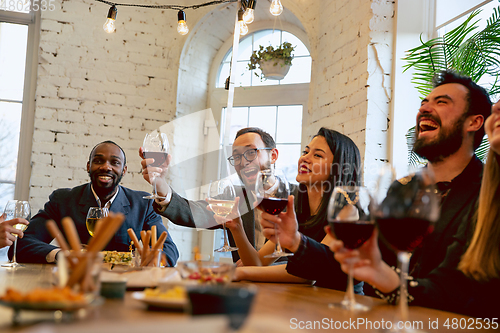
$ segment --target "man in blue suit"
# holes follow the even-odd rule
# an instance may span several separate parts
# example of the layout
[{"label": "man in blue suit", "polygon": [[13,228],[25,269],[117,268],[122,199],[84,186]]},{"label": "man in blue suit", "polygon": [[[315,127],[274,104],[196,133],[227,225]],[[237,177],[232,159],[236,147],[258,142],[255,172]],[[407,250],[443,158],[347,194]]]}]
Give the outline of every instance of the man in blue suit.
[{"label": "man in blue suit", "polygon": [[[126,230],[132,228],[140,240],[140,230],[149,230],[155,224],[159,235],[166,230],[161,218],[153,209],[151,200],[142,199],[146,192],[135,191],[119,185],[120,181],[127,170],[125,153],[117,144],[111,141],[105,141],[95,146],[91,152],[87,166],[87,171],[90,177],[91,182],[69,189],[57,189],[50,195],[49,200],[39,212],[32,218],[23,238],[18,240],[17,251],[17,258],[18,262],[41,263],[50,263],[56,261],[56,256],[61,248],[48,244],[53,240],[45,226],[46,220],[53,219],[62,231],[61,219],[68,216],[73,219],[81,241],[86,244],[91,239],[86,227],[86,216],[90,207],[105,207],[114,212],[119,212],[125,215],[125,221],[105,248],[107,250],[128,251],[131,240]],[[179,256],[178,251],[169,234],[162,249],[170,266],[174,266]],[[11,249],[8,256],[12,255]]]}]

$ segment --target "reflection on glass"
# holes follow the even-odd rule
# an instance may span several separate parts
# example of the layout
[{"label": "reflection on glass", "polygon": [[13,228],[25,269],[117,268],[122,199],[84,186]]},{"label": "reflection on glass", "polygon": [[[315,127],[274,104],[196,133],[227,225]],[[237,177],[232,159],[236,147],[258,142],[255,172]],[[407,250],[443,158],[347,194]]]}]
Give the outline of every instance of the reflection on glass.
[{"label": "reflection on glass", "polygon": [[245,127],[247,127],[248,117],[248,108],[246,107],[236,107],[232,109],[231,121],[229,138],[232,140],[236,135],[237,131]]},{"label": "reflection on glass", "polygon": [[269,133],[274,137],[276,126],[276,114],[277,108],[274,106],[269,107],[250,107],[249,124],[250,127],[259,127],[265,131]]}]

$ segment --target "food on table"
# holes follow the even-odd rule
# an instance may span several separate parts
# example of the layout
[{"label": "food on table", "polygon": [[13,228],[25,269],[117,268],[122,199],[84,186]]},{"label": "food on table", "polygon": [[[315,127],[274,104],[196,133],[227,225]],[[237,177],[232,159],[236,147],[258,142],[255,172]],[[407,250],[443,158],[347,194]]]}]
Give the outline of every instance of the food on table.
[{"label": "food on table", "polygon": [[132,263],[133,257],[131,252],[127,252],[107,251],[102,251],[103,257],[103,263],[120,264],[129,265]]},{"label": "food on table", "polygon": [[17,290],[12,288],[8,288],[4,296],[0,297],[0,300],[7,302],[61,302],[65,301],[76,302],[84,302],[85,300],[84,295],[80,293],[75,292],[68,287],[61,288],[59,287],[55,287],[47,289],[37,288],[27,293],[23,293]]},{"label": "food on table", "polygon": [[172,288],[165,291],[161,291],[160,288],[152,289],[153,288],[148,288],[144,290],[144,295],[147,297],[152,297],[168,299],[177,299],[182,300],[187,299],[187,293],[185,288],[180,286],[176,286]]}]

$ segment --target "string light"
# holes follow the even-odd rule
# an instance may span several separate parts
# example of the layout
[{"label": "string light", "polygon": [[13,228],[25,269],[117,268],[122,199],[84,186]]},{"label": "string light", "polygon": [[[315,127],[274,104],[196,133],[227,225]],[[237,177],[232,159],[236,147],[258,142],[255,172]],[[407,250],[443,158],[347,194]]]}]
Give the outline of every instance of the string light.
[{"label": "string light", "polygon": [[279,16],[283,11],[283,7],[280,0],[272,0],[272,2],[270,8],[270,13],[275,16]]},{"label": "string light", "polygon": [[240,34],[242,36],[247,34],[248,32],[248,28],[244,20],[243,21],[244,10],[240,8],[238,12],[238,18]]},{"label": "string light", "polygon": [[108,33],[112,33],[115,32],[115,27],[114,23],[116,19],[117,13],[117,8],[113,5],[109,10],[108,12],[107,19],[103,26],[104,31]]},{"label": "string light", "polygon": [[249,0],[245,3],[246,2],[242,1],[242,5],[247,8],[246,9],[245,12],[243,16],[243,19],[246,24],[249,24],[253,22],[254,20],[254,12],[256,4],[256,0]]},{"label": "string light", "polygon": [[177,32],[182,35],[186,35],[189,31],[188,24],[187,26],[186,19],[186,15],[184,11],[183,10],[179,10],[178,15],[178,21]]}]

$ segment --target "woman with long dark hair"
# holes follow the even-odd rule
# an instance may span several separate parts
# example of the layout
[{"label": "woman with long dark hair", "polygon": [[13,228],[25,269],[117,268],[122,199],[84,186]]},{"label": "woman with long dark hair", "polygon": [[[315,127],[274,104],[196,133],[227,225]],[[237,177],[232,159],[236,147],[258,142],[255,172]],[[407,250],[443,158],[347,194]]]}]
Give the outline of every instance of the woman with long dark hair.
[{"label": "woman with long dark hair", "polygon": [[[332,239],[325,233],[324,228],[327,224],[327,207],[333,188],[337,185],[360,185],[360,154],[358,148],[350,138],[336,131],[325,128],[321,128],[304,150],[298,162],[298,174],[296,179],[300,186],[295,186],[289,199],[287,210],[296,213],[299,233],[324,244],[328,244]],[[267,267],[254,267],[270,265],[274,261],[263,257],[274,250],[275,244],[269,240],[258,252],[248,245],[245,237],[238,237],[238,233],[241,233],[241,223],[236,219],[226,224],[231,231],[238,247],[243,266],[237,268],[235,280],[245,280],[279,282],[301,282],[306,280],[286,273],[285,265],[275,265]],[[270,214],[261,213],[264,219]]]}]

